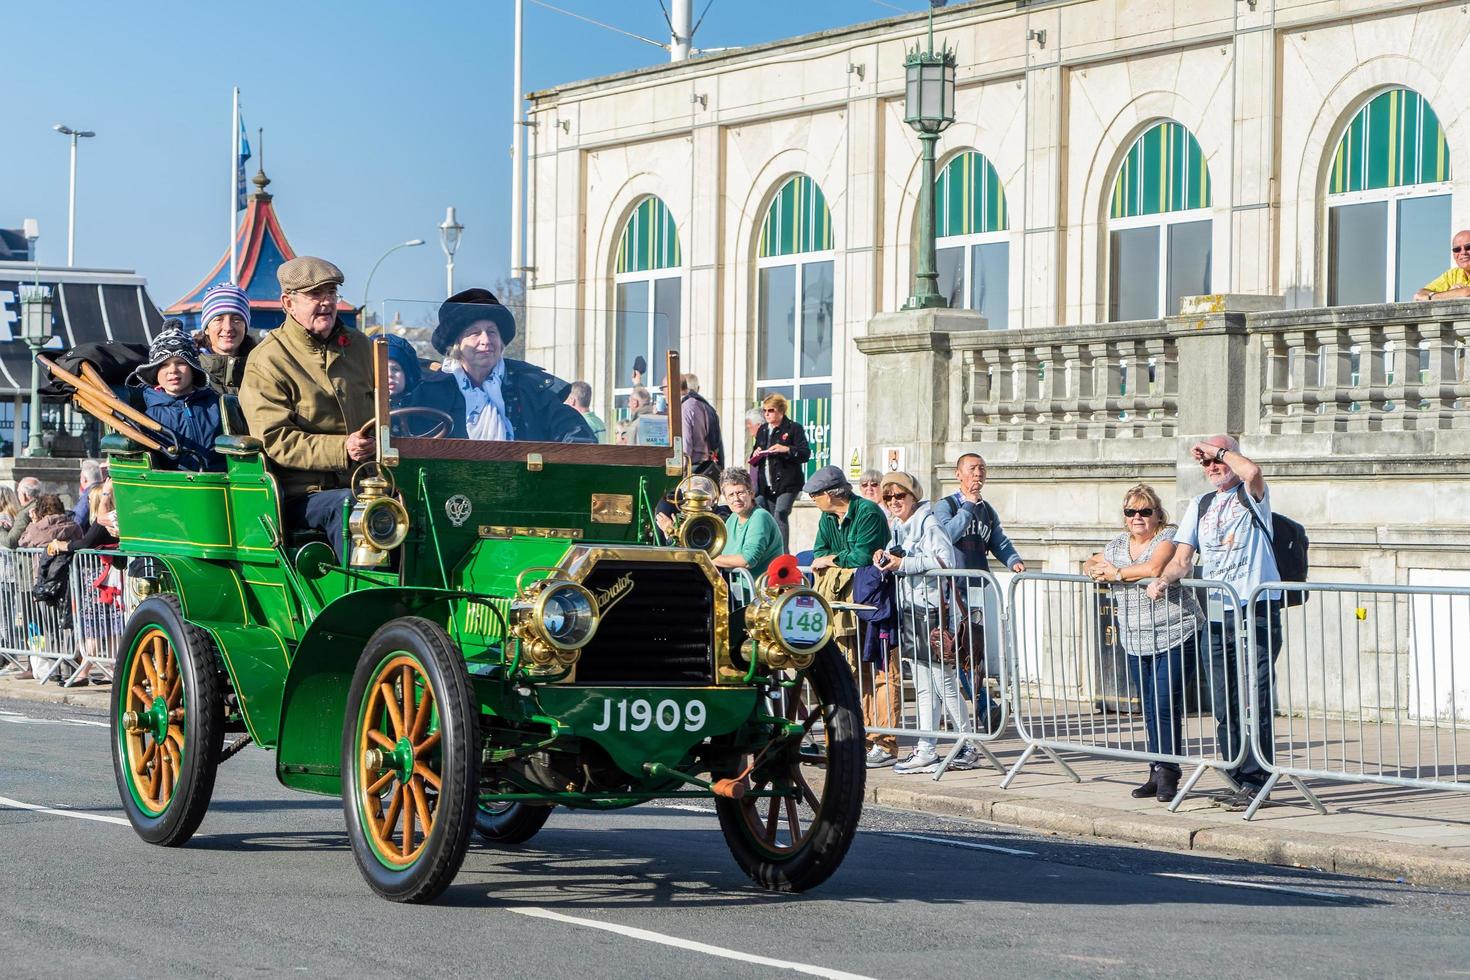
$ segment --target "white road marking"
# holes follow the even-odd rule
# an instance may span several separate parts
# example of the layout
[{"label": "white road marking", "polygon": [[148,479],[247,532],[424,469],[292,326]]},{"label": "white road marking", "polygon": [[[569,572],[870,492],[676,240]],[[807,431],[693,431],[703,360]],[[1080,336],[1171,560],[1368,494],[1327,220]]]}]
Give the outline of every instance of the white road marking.
[{"label": "white road marking", "polygon": [[114,824],[124,826],[130,826],[129,821],[125,818],[82,812],[73,811],[23,802],[0,796],[0,807],[4,807],[32,811],[57,816]]},{"label": "white road marking", "polygon": [[1262,890],[1287,894],[1311,897],[1331,901],[1354,901],[1354,897],[1335,893],[1318,891],[1293,887],[1212,876],[1181,873],[1155,872],[1155,876],[1223,886]]},{"label": "white road marking", "polygon": [[109,723],[78,719],[47,719],[35,718],[10,711],[0,711],[0,722],[7,722],[21,724],[52,724],[90,726],[106,728],[110,727]]},{"label": "white road marking", "polygon": [[1016,856],[1035,856],[1036,852],[1027,850],[1011,848],[968,841],[901,832],[882,832],[883,836],[895,837],[957,847],[988,851]]},{"label": "white road marking", "polygon": [[597,929],[632,938],[681,949],[768,967],[778,968],[834,980],[871,980],[860,975],[819,966],[778,959],[674,937],[643,929],[595,920],[570,916],[539,907],[517,907],[508,909],[513,913]]},{"label": "white road marking", "polygon": [[715,810],[711,807],[703,807],[691,804],[667,803],[659,803],[656,808],[665,809],[678,810],[699,813],[707,815],[715,815]]}]

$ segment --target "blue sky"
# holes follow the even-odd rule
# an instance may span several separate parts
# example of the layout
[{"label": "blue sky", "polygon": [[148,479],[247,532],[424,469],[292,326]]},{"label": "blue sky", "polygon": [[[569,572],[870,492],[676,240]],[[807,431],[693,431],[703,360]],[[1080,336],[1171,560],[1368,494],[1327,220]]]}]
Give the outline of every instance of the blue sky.
[{"label": "blue sky", "polygon": [[[238,84],[251,139],[264,126],[264,161],[285,231],[297,252],[324,255],[345,269],[347,299],[360,304],[367,271],[386,248],[410,238],[424,238],[428,245],[399,251],[385,262],[372,282],[373,298],[441,298],[445,271],[436,226],[452,203],[466,229],[456,263],[457,285],[487,284],[506,275],[509,249],[509,163],[513,4],[509,0],[389,2],[385,0],[256,0],[247,4],[170,0],[53,0],[10,19],[0,156],[0,226],[18,228],[27,216],[41,222],[40,257],[45,263],[65,263],[68,141],[50,128],[58,122],[99,134],[80,145],[76,265],[133,268],[148,279],[152,298],[162,307],[174,301],[206,273],[228,245],[230,91]],[[525,88],[531,90],[665,61],[664,51],[526,3]],[[923,0],[713,0],[695,45],[737,47],[926,8]],[[668,32],[657,0],[548,0],[562,7],[661,41]]]}]

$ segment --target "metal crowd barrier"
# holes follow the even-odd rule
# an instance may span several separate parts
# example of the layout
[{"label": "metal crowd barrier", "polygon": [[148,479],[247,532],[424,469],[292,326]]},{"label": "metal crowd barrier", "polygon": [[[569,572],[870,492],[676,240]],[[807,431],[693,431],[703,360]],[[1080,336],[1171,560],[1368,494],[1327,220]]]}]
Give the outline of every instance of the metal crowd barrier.
[{"label": "metal crowd barrier", "polygon": [[895,576],[895,625],[885,630],[851,611],[838,614],[838,639],[856,676],[863,705],[865,727],[871,741],[902,757],[896,746],[899,737],[952,745],[937,757],[932,777],[938,781],[951,767],[972,768],[979,764],[972,751],[999,772],[1004,769],[989,746],[1005,729],[1009,716],[1001,589],[991,573],[972,570],[948,570],[920,576]]},{"label": "metal crowd barrier", "polygon": [[1250,820],[1282,778],[1289,780],[1320,813],[1328,812],[1302,779],[1377,784],[1435,790],[1470,791],[1470,588],[1304,583],[1265,583],[1251,595],[1281,621],[1279,653],[1272,659],[1265,649],[1271,635],[1250,631],[1249,706],[1265,723],[1251,726],[1251,749],[1268,778],[1245,817]]},{"label": "metal crowd barrier", "polygon": [[[40,685],[56,679],[64,686],[72,686],[98,672],[110,680],[129,595],[124,567],[118,567],[110,579],[103,574],[112,569],[112,560],[127,561],[115,552],[77,552],[72,557],[66,594],[56,602],[45,602],[35,597],[34,588],[44,549],[0,549],[0,656],[9,662],[5,672],[30,672]],[[117,589],[112,602],[104,601],[98,581]]]},{"label": "metal crowd barrier", "polygon": [[1011,653],[1011,695],[1017,730],[1026,747],[999,784],[1004,789],[1039,751],[1052,760],[1075,782],[1081,779],[1057,753],[1070,752],[1149,763],[1168,763],[1189,771],[1168,808],[1175,811],[1207,770],[1215,769],[1230,786],[1237,786],[1227,772],[1238,767],[1248,750],[1244,737],[1219,730],[1213,712],[1244,717],[1244,676],[1238,657],[1227,656],[1227,643],[1244,641],[1222,634],[1221,612],[1239,605],[1235,592],[1225,583],[1189,579],[1178,584],[1193,600],[1174,605],[1147,599],[1144,584],[1099,584],[1082,575],[1026,572],[1010,581],[1006,629]]}]

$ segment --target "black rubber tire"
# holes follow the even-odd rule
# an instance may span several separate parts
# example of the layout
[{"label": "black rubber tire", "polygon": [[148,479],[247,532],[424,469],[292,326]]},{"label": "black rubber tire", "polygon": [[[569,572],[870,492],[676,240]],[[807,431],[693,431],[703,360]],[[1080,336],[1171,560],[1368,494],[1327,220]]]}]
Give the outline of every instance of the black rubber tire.
[{"label": "black rubber tire", "polygon": [[[119,643],[110,710],[113,769],[123,808],[137,834],[148,843],[171,847],[184,845],[198,830],[212,797],[224,732],[222,665],[211,635],[185,621],[177,596],[165,594],[145,598],[129,619]],[[182,767],[169,800],[160,813],[151,815],[135,800],[125,760],[122,715],[126,709],[127,681],[134,658],[138,655],[137,642],[150,628],[161,630],[174,650],[182,683],[184,746]]]},{"label": "black rubber tire", "polygon": [[[803,845],[783,855],[774,855],[750,828],[742,802],[716,797],[716,811],[728,846],[737,864],[762,888],[782,892],[802,892],[821,884],[837,870],[850,847],[861,817],[866,781],[865,738],[859,694],[853,677],[837,644],[830,643],[819,651],[805,676],[822,709],[825,738],[825,775],[818,812]],[[802,755],[799,745],[785,750],[789,758]]]},{"label": "black rubber tire", "polygon": [[[350,844],[363,877],[377,894],[394,902],[423,903],[438,897],[450,884],[460,868],[469,845],[478,799],[480,752],[478,713],[462,654],[442,626],[421,617],[401,617],[384,624],[368,642],[361,656],[349,690],[343,726],[343,805]],[[390,868],[378,858],[365,833],[359,799],[359,777],[356,763],[360,718],[369,686],[380,666],[399,653],[407,653],[417,661],[434,690],[440,725],[441,783],[431,831],[414,861],[402,869]]]},{"label": "black rubber tire", "polygon": [[502,812],[493,812],[477,806],[475,817],[475,828],[481,839],[494,844],[519,844],[528,841],[540,831],[549,818],[554,807],[534,805],[523,802],[510,803]]}]

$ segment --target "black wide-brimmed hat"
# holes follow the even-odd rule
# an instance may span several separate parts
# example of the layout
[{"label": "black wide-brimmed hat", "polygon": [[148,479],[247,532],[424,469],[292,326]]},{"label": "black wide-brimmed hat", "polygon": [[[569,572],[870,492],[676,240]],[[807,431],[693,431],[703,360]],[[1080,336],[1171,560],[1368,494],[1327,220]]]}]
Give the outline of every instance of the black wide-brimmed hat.
[{"label": "black wide-brimmed hat", "polygon": [[471,288],[453,295],[440,306],[437,323],[430,342],[442,355],[454,344],[465,329],[477,323],[487,321],[494,323],[504,345],[509,345],[514,337],[517,329],[513,314],[498,299],[491,291],[481,288]]},{"label": "black wide-brimmed hat", "polygon": [[171,318],[164,321],[163,329],[152,341],[149,348],[148,360],[134,371],[134,376],[147,386],[156,386],[158,369],[170,358],[181,358],[192,370],[195,388],[202,388],[208,384],[208,378],[199,360],[199,350],[193,339],[184,331],[182,320]]}]

